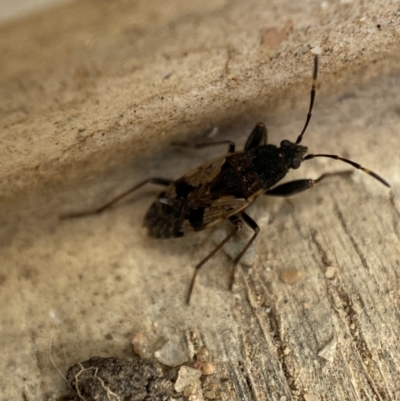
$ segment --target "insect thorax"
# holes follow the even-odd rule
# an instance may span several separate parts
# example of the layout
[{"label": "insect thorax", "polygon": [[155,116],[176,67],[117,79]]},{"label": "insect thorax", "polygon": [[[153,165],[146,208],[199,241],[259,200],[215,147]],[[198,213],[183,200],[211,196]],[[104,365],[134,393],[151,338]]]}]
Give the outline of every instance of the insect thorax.
[{"label": "insect thorax", "polygon": [[282,179],[287,173],[289,169],[287,162],[284,156],[275,145],[263,145],[243,153],[230,156],[226,159],[235,170],[241,182],[245,198],[248,198],[255,193],[263,189],[267,190]]}]

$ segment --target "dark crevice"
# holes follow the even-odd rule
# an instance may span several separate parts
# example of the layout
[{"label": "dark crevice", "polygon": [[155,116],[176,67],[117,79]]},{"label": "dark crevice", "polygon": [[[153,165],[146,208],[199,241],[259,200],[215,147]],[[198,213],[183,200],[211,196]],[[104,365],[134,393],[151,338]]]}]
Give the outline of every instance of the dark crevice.
[{"label": "dark crevice", "polygon": [[287,383],[289,387],[292,391],[296,391],[297,389],[294,384],[295,382],[286,361],[283,344],[284,342],[280,335],[281,331],[279,320],[276,314],[276,306],[271,304],[270,309],[270,313],[268,313],[270,324],[272,336],[273,340],[274,338],[275,345],[277,349],[277,354],[279,359],[281,363],[281,368],[284,375]]},{"label": "dark crevice", "polygon": [[[343,304],[343,316],[353,341],[352,342],[356,351],[364,372],[364,376],[367,381],[372,392],[376,395],[378,400],[388,399],[386,391],[383,389],[378,389],[376,384],[368,371],[377,367],[366,341],[361,330],[359,330],[360,324],[358,314],[353,307],[353,301],[350,296],[338,282],[337,289],[337,293]],[[332,294],[328,293],[333,310],[339,315],[342,313],[335,307],[335,303],[332,298]],[[353,323],[356,329],[351,329]]]},{"label": "dark crevice", "polygon": [[311,241],[313,242],[316,247],[320,256],[321,256],[321,260],[324,266],[327,267],[332,265],[332,264],[329,260],[328,256],[322,245],[318,242],[317,238],[316,238],[318,233],[317,231],[313,229],[311,232]]},{"label": "dark crevice", "polygon": [[[271,336],[274,338],[278,356],[279,356],[279,360],[281,364],[281,370],[285,378],[288,391],[288,393],[293,390],[294,391],[297,389],[293,387],[294,380],[293,379],[296,375],[294,371],[294,374],[289,373],[289,369],[286,362],[285,357],[283,344],[282,340],[279,335],[275,335]],[[261,332],[264,333],[260,320],[259,316],[256,315],[256,321]],[[274,307],[271,307],[271,313],[274,309],[275,311]],[[277,326],[275,330],[280,330]],[[268,314],[269,319],[271,314]],[[271,323],[269,327],[272,327]],[[276,320],[275,322],[275,327],[276,325]]]},{"label": "dark crevice", "polygon": [[252,382],[250,378],[249,372],[247,372],[246,367],[243,365],[240,366],[240,367],[244,378],[246,383],[249,390],[249,393],[253,395],[255,399],[256,396],[256,393]]},{"label": "dark crevice", "polygon": [[[228,363],[228,368],[230,375],[230,376],[237,398],[238,399],[242,401],[248,400],[252,399],[248,396],[251,394],[244,392],[244,387],[241,382],[240,378],[238,377],[237,372],[235,368],[232,363]],[[238,367],[241,371],[240,361]]]},{"label": "dark crevice", "polygon": [[[257,332],[257,338],[261,339],[267,336],[272,340],[264,339],[264,343],[271,341],[275,348],[277,356],[277,364],[274,368],[270,380],[281,383],[286,390],[285,394],[288,395],[297,390],[294,386],[296,373],[292,372],[287,362],[284,350],[284,342],[280,335],[282,331],[279,322],[278,312],[273,300],[264,298],[261,308],[251,307],[250,297],[257,298],[257,292],[246,279],[247,302],[251,310],[250,314],[245,312],[247,322],[242,330],[244,331],[244,338],[249,338]],[[261,394],[259,388],[254,386],[254,381],[261,380],[259,375],[257,380],[251,370],[247,371],[248,367],[255,364],[253,363],[257,353],[262,352],[259,348],[253,348],[255,344],[249,343],[248,346],[242,341],[242,348],[244,351],[244,364],[242,368],[243,376],[253,396],[252,400],[257,400]],[[266,303],[270,309],[266,316],[261,317],[256,311],[263,311]],[[267,391],[271,396],[273,391],[273,386],[267,384],[263,391]],[[265,286],[264,290],[266,297],[272,290],[268,291]],[[258,373],[265,377],[266,372],[264,370]],[[262,319],[266,325],[260,324]],[[248,293],[253,292],[253,297]],[[270,362],[264,361],[268,364]]]}]

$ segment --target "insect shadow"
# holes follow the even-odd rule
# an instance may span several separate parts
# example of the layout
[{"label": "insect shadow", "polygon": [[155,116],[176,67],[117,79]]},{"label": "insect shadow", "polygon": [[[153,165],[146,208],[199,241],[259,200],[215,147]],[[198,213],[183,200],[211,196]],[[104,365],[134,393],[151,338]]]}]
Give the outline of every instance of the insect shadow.
[{"label": "insect shadow", "polygon": [[243,222],[255,232],[233,261],[230,282],[230,290],[232,288],[237,264],[260,232],[258,225],[244,210],[261,195],[288,197],[309,189],[328,177],[343,174],[343,172],[326,173],[315,179],[299,179],[274,186],[286,176],[290,169],[298,169],[302,162],[319,157],[329,158],[342,161],[368,174],[384,185],[390,187],[387,181],[372,171],[351,160],[332,154],[316,154],[308,153],[308,148],[300,144],[310,121],[315,97],[318,68],[318,57],[315,55],[309,108],[304,126],[296,141],[282,140],[279,146],[267,144],[267,131],[265,125],[261,122],[257,124],[246,141],[243,151],[236,151],[235,143],[227,140],[195,145],[198,148],[220,145],[228,145],[228,153],[214,160],[210,161],[191,171],[175,181],[163,178],[148,178],[116,197],[98,209],[62,216],[64,218],[72,218],[98,214],[109,208],[122,199],[148,183],[159,185],[165,188],[151,205],[145,216],[143,224],[147,228],[149,237],[164,239],[181,237],[190,232],[204,230],[227,219],[233,224],[232,229],[218,245],[195,266],[186,301],[190,301],[198,271],[209,259],[213,257],[234,234],[243,228]]}]

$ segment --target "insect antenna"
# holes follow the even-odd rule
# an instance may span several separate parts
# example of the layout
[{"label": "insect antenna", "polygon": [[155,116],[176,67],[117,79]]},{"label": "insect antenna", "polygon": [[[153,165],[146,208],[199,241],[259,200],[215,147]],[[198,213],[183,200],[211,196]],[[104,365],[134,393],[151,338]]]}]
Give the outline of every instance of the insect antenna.
[{"label": "insect antenna", "polygon": [[301,132],[296,141],[296,144],[299,144],[302,140],[304,134],[307,128],[312,115],[312,111],[316,92],[316,86],[318,71],[318,57],[319,56],[315,55],[314,60],[313,78],[312,82],[312,86],[310,94],[310,101],[309,110],[307,115],[305,124],[302,131]]},{"label": "insect antenna", "polygon": [[349,164],[355,168],[361,170],[367,174],[371,176],[380,182],[384,185],[390,188],[390,184],[385,180],[377,174],[370,170],[361,166],[361,165],[350,160],[336,155],[328,154],[309,154],[304,157],[304,160],[309,160],[318,157],[324,157],[342,161]]}]

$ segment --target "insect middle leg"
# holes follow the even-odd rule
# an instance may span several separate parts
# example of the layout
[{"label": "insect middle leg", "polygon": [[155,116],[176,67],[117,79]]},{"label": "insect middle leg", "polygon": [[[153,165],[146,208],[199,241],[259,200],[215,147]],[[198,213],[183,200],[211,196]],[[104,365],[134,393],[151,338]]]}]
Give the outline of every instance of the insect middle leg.
[{"label": "insect middle leg", "polygon": [[237,216],[232,216],[229,218],[230,222],[235,226],[224,239],[224,240],[219,243],[210,254],[207,255],[199,264],[195,266],[195,269],[190,286],[187,299],[187,304],[189,304],[195,281],[198,271],[211,257],[215,255],[232,236],[243,227],[242,220],[251,228],[253,229],[254,233],[250,239],[242,249],[238,256],[232,261],[233,265],[231,273],[230,284],[229,288],[232,290],[236,269],[236,265],[248,249],[258,235],[260,230],[258,226],[252,218],[245,213],[243,211],[241,214],[241,218]]},{"label": "insect middle leg", "polygon": [[313,186],[329,176],[346,175],[352,174],[352,171],[342,171],[340,172],[326,173],[322,175],[317,179],[313,180],[314,179],[303,179],[291,181],[280,185],[265,192],[265,195],[275,196],[288,197],[312,188]]},{"label": "insect middle leg", "polygon": [[76,213],[65,215],[60,216],[61,219],[73,218],[86,216],[91,215],[98,214],[109,208],[122,199],[140,188],[146,184],[150,183],[163,186],[167,186],[174,182],[174,181],[168,179],[160,178],[151,178],[143,181],[126,191],[114,198],[104,205],[94,210]]},{"label": "insect middle leg", "polygon": [[187,297],[186,303],[189,304],[190,302],[191,296],[194,286],[197,274],[200,268],[211,258],[215,255],[232,236],[238,231],[242,229],[242,221],[237,215],[229,217],[230,222],[235,226],[224,239],[202,260],[195,266],[195,270],[193,274]]}]

